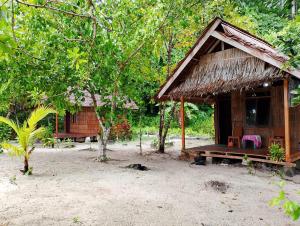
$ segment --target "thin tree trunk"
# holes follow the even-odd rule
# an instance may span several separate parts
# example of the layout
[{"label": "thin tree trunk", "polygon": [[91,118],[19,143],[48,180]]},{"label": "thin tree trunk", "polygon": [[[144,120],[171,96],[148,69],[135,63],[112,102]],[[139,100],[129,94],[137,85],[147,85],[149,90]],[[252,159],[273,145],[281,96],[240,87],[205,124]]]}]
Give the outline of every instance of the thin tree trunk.
[{"label": "thin tree trunk", "polygon": [[139,143],[140,151],[140,155],[142,155],[142,124],[141,126],[142,122],[142,117],[141,112],[140,110],[139,123]]},{"label": "thin tree trunk", "polygon": [[[164,153],[165,149],[165,141],[170,124],[174,114],[173,107],[168,121],[167,122],[165,121],[166,115],[165,107],[166,107],[164,103],[163,103],[161,104],[160,105],[160,121],[158,139],[159,140],[158,151],[160,153]],[[167,51],[167,77],[169,77],[171,73],[172,52],[174,46],[173,39],[173,35],[171,30],[168,42],[166,45]]]},{"label": "thin tree trunk", "polygon": [[29,165],[27,157],[24,157],[24,168],[23,173],[26,174],[27,173],[29,169]]},{"label": "thin tree trunk", "polygon": [[110,132],[110,128],[105,128],[104,132],[103,130],[102,140],[101,138],[102,144],[102,156],[99,156],[102,161],[106,161],[107,159],[107,154],[106,156],[107,148],[107,144]]},{"label": "thin tree trunk", "polygon": [[165,143],[169,128],[170,128],[171,122],[174,117],[174,115],[176,107],[176,104],[175,101],[171,109],[170,114],[168,118],[169,119],[164,119],[166,118],[165,105],[163,108],[163,115],[161,112],[161,118],[162,120],[160,121],[159,140],[158,152],[160,153],[164,153],[165,149]]},{"label": "thin tree trunk", "polygon": [[107,161],[106,150],[107,152],[107,144],[111,128],[106,128],[103,123],[101,118],[97,111],[97,102],[94,93],[90,92],[93,102],[94,109],[96,116],[98,120],[99,125],[100,129],[101,127],[102,133],[100,137],[100,133],[97,137],[98,146],[99,150],[97,159],[100,161]]},{"label": "thin tree trunk", "polygon": [[100,136],[98,133],[97,137],[98,149],[98,155],[97,160],[99,157],[100,155],[101,157],[102,151],[102,141]]},{"label": "thin tree trunk", "polygon": [[297,0],[292,0],[292,4],[291,13],[292,18],[295,18],[297,14],[298,7],[297,6]]},{"label": "thin tree trunk", "polygon": [[165,104],[163,103],[164,104],[160,104],[160,112],[159,110],[160,114],[160,123],[159,127],[158,142],[159,143],[158,148],[158,152],[160,153],[164,153],[164,149],[165,143],[163,139],[163,134],[165,122],[164,117],[165,119]]}]

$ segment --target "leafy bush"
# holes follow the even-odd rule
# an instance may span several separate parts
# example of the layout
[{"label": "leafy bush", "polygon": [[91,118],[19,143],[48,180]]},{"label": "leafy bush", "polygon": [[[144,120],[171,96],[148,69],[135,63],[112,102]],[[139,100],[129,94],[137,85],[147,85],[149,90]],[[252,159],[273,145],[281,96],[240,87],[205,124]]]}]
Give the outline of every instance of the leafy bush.
[{"label": "leafy bush", "polygon": [[44,147],[54,147],[55,140],[53,136],[53,130],[51,126],[49,126],[45,128],[45,132],[41,138],[40,139],[42,142]]},{"label": "leafy bush", "polygon": [[115,140],[125,140],[130,139],[132,138],[132,134],[131,127],[129,123],[126,119],[124,119],[122,120],[114,126],[112,128],[110,135],[110,139]]},{"label": "leafy bush", "polygon": [[[199,105],[197,106],[193,104],[186,104],[185,111],[186,111],[185,128],[185,132],[187,136],[205,136],[214,137],[215,134],[214,129],[214,120],[213,115],[214,109],[209,105]],[[152,135],[157,135],[159,128],[160,118],[158,114],[154,115],[156,116],[151,116],[147,115],[142,117],[141,125],[143,134]],[[181,136],[181,129],[178,111],[174,118],[171,122],[169,130],[168,135],[175,136]],[[139,115],[132,114],[130,120],[131,129],[133,137],[138,137],[140,130],[139,119]]]},{"label": "leafy bush", "polygon": [[281,162],[279,161],[283,161],[285,158],[285,153],[283,148],[278,144],[271,144],[269,148],[269,151],[271,160]]},{"label": "leafy bush", "polygon": [[13,133],[11,128],[5,124],[0,124],[0,142],[2,142],[6,140],[8,140],[12,137],[12,133]]},{"label": "leafy bush", "polygon": [[64,148],[71,148],[75,147],[75,145],[72,139],[68,138],[66,140],[65,138],[62,142],[63,149]]},{"label": "leafy bush", "polygon": [[46,138],[42,140],[44,148],[45,147],[50,147],[54,148],[55,142],[55,138],[51,137],[47,137],[49,138]]},{"label": "leafy bush", "polygon": [[278,183],[278,185],[280,189],[279,195],[271,200],[269,204],[273,207],[274,206],[278,206],[282,207],[286,215],[290,217],[295,221],[299,219],[300,217],[300,204],[295,201],[290,200],[287,196],[286,192],[284,190],[285,183],[286,182],[282,181]]}]

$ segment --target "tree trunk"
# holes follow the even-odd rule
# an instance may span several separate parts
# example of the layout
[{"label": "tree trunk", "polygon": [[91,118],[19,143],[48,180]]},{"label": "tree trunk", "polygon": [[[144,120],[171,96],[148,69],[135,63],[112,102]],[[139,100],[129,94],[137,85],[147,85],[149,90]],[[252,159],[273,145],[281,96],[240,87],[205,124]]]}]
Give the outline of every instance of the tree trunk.
[{"label": "tree trunk", "polygon": [[24,157],[24,167],[23,174],[26,174],[27,173],[29,169],[29,165],[27,157]]},{"label": "tree trunk", "polygon": [[[158,139],[158,152],[160,153],[164,153],[165,149],[165,141],[167,134],[168,130],[170,126],[171,121],[174,115],[174,112],[172,108],[171,113],[171,114],[168,121],[166,123],[165,121],[166,117],[166,113],[165,109],[166,109],[165,103],[161,103],[163,104],[160,104],[160,121]],[[174,45],[173,40],[174,37],[172,31],[170,31],[170,36],[168,42],[166,43],[167,53],[167,77],[169,77],[171,73],[172,53]]]},{"label": "tree trunk", "polygon": [[297,4],[297,0],[292,0],[292,4],[291,13],[292,18],[295,18],[297,14],[298,7]]},{"label": "tree trunk", "polygon": [[160,153],[164,153],[165,151],[165,140],[161,140],[161,142],[159,142],[158,152]]},{"label": "tree trunk", "polygon": [[165,119],[165,104],[163,103],[159,105],[160,119],[159,131],[158,136],[158,152],[160,153],[164,153],[164,149],[165,143],[163,139],[163,133],[165,122],[164,117]]},{"label": "tree trunk", "polygon": [[140,111],[139,120],[139,141],[140,155],[142,155],[142,116]]},{"label": "tree trunk", "polygon": [[106,150],[107,152],[107,144],[110,133],[111,128],[106,128],[100,116],[97,111],[97,102],[94,93],[90,92],[93,102],[94,109],[96,116],[98,120],[99,126],[102,130],[102,136],[98,135],[97,138],[98,146],[99,150],[97,159],[100,161],[107,161]]},{"label": "tree trunk", "polygon": [[97,135],[98,150],[98,155],[97,159],[100,159],[101,156],[103,151],[102,148],[103,144],[102,146],[102,141],[100,135]]},{"label": "tree trunk", "polygon": [[171,122],[174,117],[174,115],[176,107],[176,103],[174,103],[171,109],[170,116],[169,114],[168,120],[165,120],[166,117],[165,106],[162,107],[160,113],[160,122],[159,135],[159,139],[158,152],[160,153],[164,153],[165,149],[165,142],[169,128],[170,128]]},{"label": "tree trunk", "polygon": [[103,132],[102,130],[101,145],[102,143],[101,148],[102,152],[101,155],[98,156],[98,160],[99,159],[102,161],[106,161],[108,159],[106,154],[107,150],[107,144],[110,132],[110,128],[102,128]]}]

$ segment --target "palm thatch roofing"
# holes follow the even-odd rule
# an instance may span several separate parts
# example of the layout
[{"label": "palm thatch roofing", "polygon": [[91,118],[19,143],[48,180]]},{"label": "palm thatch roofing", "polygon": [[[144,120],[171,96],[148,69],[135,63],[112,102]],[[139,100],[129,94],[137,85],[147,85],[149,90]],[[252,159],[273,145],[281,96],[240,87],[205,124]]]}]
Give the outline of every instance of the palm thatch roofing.
[{"label": "palm thatch roofing", "polygon": [[167,80],[157,93],[156,98],[158,100],[178,99],[182,96],[186,98],[203,97],[229,92],[235,90],[248,89],[260,86],[265,82],[270,82],[282,79],[289,76],[293,76],[300,79],[300,70],[283,67],[289,58],[275,49],[268,43],[263,40],[258,38],[243,30],[234,26],[219,18],[215,18],[204,31],[193,47],[187,54],[185,58],[179,63],[173,73]]},{"label": "palm thatch roofing", "polygon": [[[71,103],[75,105],[79,105],[82,107],[93,107],[93,100],[89,92],[90,91],[85,90],[81,91],[82,95],[79,101],[74,94],[75,93],[70,93],[70,95],[68,96],[70,103]],[[139,109],[135,102],[126,98],[122,98],[125,99],[124,108],[126,109],[137,110]],[[107,104],[107,102],[103,101],[103,97],[100,95],[99,94],[95,94],[95,97],[98,108]],[[104,98],[111,101],[112,96],[108,96]]]}]

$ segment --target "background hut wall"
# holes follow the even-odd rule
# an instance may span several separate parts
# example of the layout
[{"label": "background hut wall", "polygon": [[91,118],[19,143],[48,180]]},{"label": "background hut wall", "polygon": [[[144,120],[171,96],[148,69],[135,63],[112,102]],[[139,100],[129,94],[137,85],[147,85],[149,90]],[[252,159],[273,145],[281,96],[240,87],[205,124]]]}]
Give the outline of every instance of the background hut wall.
[{"label": "background hut wall", "polygon": [[70,122],[70,133],[77,133],[90,134],[94,134],[98,133],[99,129],[99,127],[96,115],[93,108],[91,107],[82,107],[81,111],[73,115],[71,115]]}]

